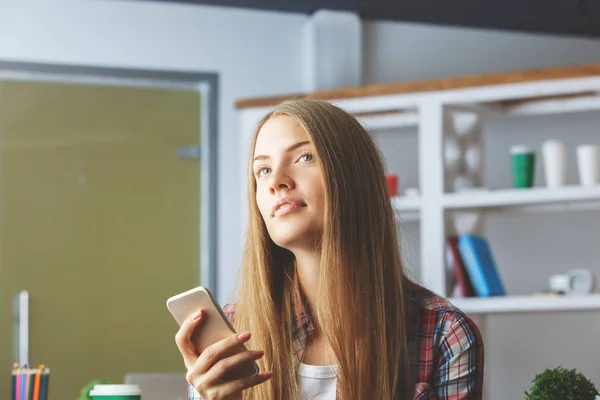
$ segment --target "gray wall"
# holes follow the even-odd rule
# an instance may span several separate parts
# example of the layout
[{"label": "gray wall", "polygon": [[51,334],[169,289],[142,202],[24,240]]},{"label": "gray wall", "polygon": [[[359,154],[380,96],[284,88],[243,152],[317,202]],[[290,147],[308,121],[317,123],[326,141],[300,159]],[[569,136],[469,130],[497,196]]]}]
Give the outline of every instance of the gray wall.
[{"label": "gray wall", "polygon": [[[365,79],[367,83],[379,83],[467,74],[493,72],[600,61],[600,40],[563,38],[383,22],[367,22],[365,26]],[[486,324],[487,338],[486,345],[487,373],[491,377],[489,391],[491,400],[520,399],[536,374],[548,367],[561,366],[579,369],[600,387],[600,362],[597,357],[600,352],[600,311],[551,314],[530,314],[489,317]],[[564,272],[572,268],[590,268],[600,280],[600,212],[594,211],[567,213],[491,215],[486,218],[486,234],[489,238],[507,289],[511,294],[526,294],[543,289],[550,274]],[[569,184],[577,184],[574,146],[581,143],[600,143],[600,112],[588,112],[567,115],[508,118],[485,123],[486,185],[496,188],[511,186],[511,177],[508,150],[511,145],[521,142],[537,149],[546,138],[563,138],[570,146]],[[403,187],[417,185],[416,130],[405,128],[398,131],[377,132],[375,136],[381,144],[390,170],[400,175]],[[411,270],[418,271],[419,255],[418,224],[410,222],[401,227],[406,258]],[[540,160],[537,165],[536,185],[544,185],[542,165]]]}]

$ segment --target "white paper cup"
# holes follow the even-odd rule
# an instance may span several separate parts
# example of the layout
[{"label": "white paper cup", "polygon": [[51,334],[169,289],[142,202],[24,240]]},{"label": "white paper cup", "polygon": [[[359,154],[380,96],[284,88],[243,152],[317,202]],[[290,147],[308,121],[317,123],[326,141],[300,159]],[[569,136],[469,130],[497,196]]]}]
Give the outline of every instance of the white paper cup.
[{"label": "white paper cup", "polygon": [[557,140],[546,140],[542,146],[542,151],[544,163],[545,178],[547,187],[554,188],[564,186],[566,185],[567,177],[567,147],[565,143]]},{"label": "white paper cup", "polygon": [[529,147],[525,145],[515,145],[510,148],[510,151],[511,155],[517,155],[533,153],[535,152]]},{"label": "white paper cup", "polygon": [[96,384],[89,394],[92,400],[142,400],[142,393],[138,385],[120,384]]},{"label": "white paper cup", "polygon": [[600,146],[594,145],[581,145],[576,148],[580,183],[583,186],[592,186],[600,184]]}]

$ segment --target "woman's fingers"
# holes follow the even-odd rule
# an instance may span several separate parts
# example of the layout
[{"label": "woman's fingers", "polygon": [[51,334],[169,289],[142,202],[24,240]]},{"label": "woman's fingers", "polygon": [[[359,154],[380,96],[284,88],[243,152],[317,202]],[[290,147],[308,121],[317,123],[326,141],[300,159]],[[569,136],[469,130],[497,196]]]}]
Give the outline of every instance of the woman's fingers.
[{"label": "woman's fingers", "polygon": [[271,379],[273,375],[271,371],[267,371],[255,375],[234,380],[225,382],[216,382],[211,380],[207,375],[193,376],[188,377],[188,382],[193,385],[203,398],[220,399],[241,399],[243,391],[254,386],[261,384]]},{"label": "woman's fingers", "polygon": [[205,374],[216,363],[220,360],[228,356],[233,354],[236,347],[241,347],[242,344],[248,341],[251,336],[249,332],[243,332],[243,333],[232,335],[224,339],[217,342],[203,350],[198,359],[196,371],[200,374]]},{"label": "woman's fingers", "polygon": [[200,310],[188,318],[182,323],[175,337],[175,341],[182,356],[187,369],[193,368],[196,363],[199,356],[194,344],[191,339],[192,335],[201,322],[202,320],[202,310]]},{"label": "woman's fingers", "polygon": [[226,374],[246,364],[252,363],[264,355],[264,351],[255,351],[245,350],[243,344],[250,339],[250,332],[244,332],[230,336],[206,348],[199,354],[192,340],[192,336],[203,320],[202,309],[182,323],[175,337],[176,344],[183,357],[187,370],[186,380],[196,388],[200,394],[204,393],[209,398],[238,398],[244,390],[265,382],[272,378],[272,372],[266,371],[255,375],[229,381],[224,380]]},{"label": "woman's fingers", "polygon": [[220,360],[214,364],[206,374],[207,381],[216,382],[226,379],[226,375],[242,365],[251,363],[259,359],[264,355],[264,351],[260,350],[256,350],[252,351],[245,351]]},{"label": "woman's fingers", "polygon": [[265,382],[272,378],[273,375],[271,371],[266,371],[253,376],[243,378],[228,382],[223,384],[222,389],[223,394],[227,396],[238,393],[240,393],[249,388],[256,386]]}]

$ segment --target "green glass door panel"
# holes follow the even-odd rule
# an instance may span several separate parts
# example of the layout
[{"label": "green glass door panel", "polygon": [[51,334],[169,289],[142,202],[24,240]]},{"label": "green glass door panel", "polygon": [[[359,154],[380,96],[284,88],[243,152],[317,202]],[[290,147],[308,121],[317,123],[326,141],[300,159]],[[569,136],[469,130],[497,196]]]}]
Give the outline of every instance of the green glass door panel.
[{"label": "green glass door panel", "polygon": [[12,357],[12,299],[22,289],[30,294],[30,364],[46,364],[51,370],[51,397],[57,399],[75,399],[81,387],[94,378],[121,382],[127,372],[181,372],[181,359],[172,340],[177,327],[165,307],[166,298],[199,283],[200,243],[200,160],[177,158],[177,149],[183,146],[200,146],[200,98],[197,92],[158,89],[54,83],[0,82],[0,377],[0,398],[9,398]]}]

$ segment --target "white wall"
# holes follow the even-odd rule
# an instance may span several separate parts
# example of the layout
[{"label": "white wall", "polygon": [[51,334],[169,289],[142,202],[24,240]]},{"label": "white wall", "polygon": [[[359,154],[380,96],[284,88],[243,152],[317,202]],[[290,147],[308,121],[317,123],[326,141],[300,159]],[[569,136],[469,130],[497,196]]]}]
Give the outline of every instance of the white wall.
[{"label": "white wall", "polygon": [[240,10],[229,8],[159,3],[160,2],[99,0],[91,1],[69,0],[43,1],[0,0],[0,60],[22,61],[132,68],[217,72],[220,78],[219,197],[219,255],[220,301],[229,299],[241,256],[239,227],[239,184],[238,131],[234,101],[239,98],[300,91],[302,86],[301,55],[301,30],[306,19],[303,15]]},{"label": "white wall", "polygon": [[[493,72],[600,61],[600,40],[553,37],[385,22],[367,22],[365,26],[365,83],[380,83],[447,76]],[[488,318],[486,352],[490,400],[522,399],[536,373],[542,372],[546,367],[562,366],[580,370],[600,387],[600,371],[598,367],[600,320],[598,312],[571,312],[557,315],[538,315],[500,316]],[[600,212],[578,212],[580,213],[495,216],[487,217],[486,230],[508,291],[514,294],[529,293],[543,289],[550,274],[560,273],[572,268],[589,268],[600,278],[600,248],[597,244],[600,236]],[[571,146],[569,184],[578,184],[573,147],[577,144],[587,142],[600,144],[600,111],[557,116],[513,118],[491,122],[485,125],[486,182],[489,187],[511,187],[511,176],[508,151],[511,144],[522,143],[538,148],[545,138],[561,138]],[[390,171],[399,174],[403,187],[417,185],[416,130],[404,128],[399,132],[387,131],[374,134],[383,147]],[[418,269],[418,223],[407,223],[401,229],[410,270]],[[536,183],[543,185],[542,163],[538,161]]]}]

